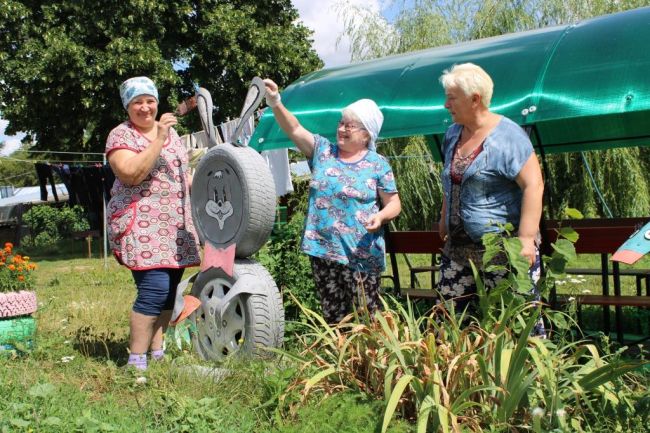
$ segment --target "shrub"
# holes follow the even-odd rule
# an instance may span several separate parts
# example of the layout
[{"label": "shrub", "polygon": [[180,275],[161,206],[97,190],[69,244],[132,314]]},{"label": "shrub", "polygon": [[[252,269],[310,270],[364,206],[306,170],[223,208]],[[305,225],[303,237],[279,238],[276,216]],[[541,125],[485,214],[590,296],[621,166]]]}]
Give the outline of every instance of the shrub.
[{"label": "shrub", "polygon": [[88,230],[90,227],[88,220],[82,207],[77,205],[73,207],[65,206],[58,208],[47,205],[38,205],[33,207],[22,216],[25,223],[29,228],[30,234],[23,239],[23,244],[27,247],[44,247],[53,245],[61,239],[69,237],[74,232]]},{"label": "shrub", "polygon": [[36,265],[30,261],[29,256],[22,256],[13,251],[13,244],[7,242],[2,250],[0,250],[0,293],[5,292],[9,292],[23,290],[30,290],[33,286],[32,272],[36,269]]},{"label": "shrub", "polygon": [[291,297],[285,295],[289,292],[304,306],[310,309],[320,310],[320,305],[313,280],[311,267],[308,256],[301,252],[300,245],[304,223],[304,214],[295,212],[286,224],[278,225],[274,230],[270,241],[262,251],[258,254],[257,258],[267,269],[273,277],[280,290],[285,294],[284,299],[285,317],[287,321],[305,321],[301,310]]}]

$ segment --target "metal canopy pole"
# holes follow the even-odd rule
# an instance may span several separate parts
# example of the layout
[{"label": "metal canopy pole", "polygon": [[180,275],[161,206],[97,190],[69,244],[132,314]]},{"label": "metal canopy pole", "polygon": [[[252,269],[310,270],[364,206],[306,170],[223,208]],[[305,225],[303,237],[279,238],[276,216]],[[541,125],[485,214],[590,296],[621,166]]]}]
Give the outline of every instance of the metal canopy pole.
[{"label": "metal canopy pole", "polygon": [[[104,263],[104,268],[107,269],[108,267],[108,258],[107,260],[108,255],[107,253],[108,249],[107,230],[106,205],[106,197],[103,197],[102,203],[103,205],[103,235],[104,243],[103,247]],[[107,163],[106,153],[103,153],[103,165],[105,166]],[[101,195],[105,196],[105,192]]]}]

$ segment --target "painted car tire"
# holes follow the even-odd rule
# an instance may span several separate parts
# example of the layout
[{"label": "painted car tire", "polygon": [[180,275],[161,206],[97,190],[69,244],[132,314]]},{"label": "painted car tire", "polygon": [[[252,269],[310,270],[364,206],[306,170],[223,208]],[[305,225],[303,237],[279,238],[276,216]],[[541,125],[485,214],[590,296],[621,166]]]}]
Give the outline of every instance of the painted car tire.
[{"label": "painted car tire", "polygon": [[212,147],[200,160],[193,176],[191,201],[194,224],[203,243],[210,242],[214,247],[223,249],[236,243],[236,257],[244,258],[256,253],[268,240],[274,224],[276,200],[274,180],[266,163],[260,154],[248,147],[236,147],[227,143]]},{"label": "painted car tire", "polygon": [[37,309],[37,304],[36,293],[32,291],[20,291],[16,292],[0,293],[0,318],[5,318],[28,315],[34,313]]},{"label": "painted car tire", "polygon": [[[284,314],[282,297],[272,277],[264,267],[255,261],[239,258],[235,263],[232,278],[219,268],[211,268],[198,276],[192,287],[192,295],[201,300],[201,307],[189,316],[197,331],[193,333],[193,347],[203,359],[220,359],[240,350],[245,354],[261,356],[268,355],[263,347],[281,347],[284,334]],[[243,293],[235,296],[220,315],[221,302],[236,283],[244,278],[254,282],[255,294]]]},{"label": "painted car tire", "polygon": [[36,323],[34,318],[30,316],[5,319],[0,319],[0,348],[4,350],[12,350],[17,343],[26,343],[29,347],[33,340],[36,330]]}]

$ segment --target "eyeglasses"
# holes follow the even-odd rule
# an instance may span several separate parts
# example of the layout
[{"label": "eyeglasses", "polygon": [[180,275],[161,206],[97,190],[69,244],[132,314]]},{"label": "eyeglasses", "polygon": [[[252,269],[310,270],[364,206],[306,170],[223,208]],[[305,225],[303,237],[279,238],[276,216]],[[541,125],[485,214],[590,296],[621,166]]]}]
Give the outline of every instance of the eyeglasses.
[{"label": "eyeglasses", "polygon": [[365,128],[364,127],[359,125],[346,123],[342,121],[339,121],[338,124],[337,128],[339,129],[343,129],[347,132],[349,132],[357,130],[365,130]]}]

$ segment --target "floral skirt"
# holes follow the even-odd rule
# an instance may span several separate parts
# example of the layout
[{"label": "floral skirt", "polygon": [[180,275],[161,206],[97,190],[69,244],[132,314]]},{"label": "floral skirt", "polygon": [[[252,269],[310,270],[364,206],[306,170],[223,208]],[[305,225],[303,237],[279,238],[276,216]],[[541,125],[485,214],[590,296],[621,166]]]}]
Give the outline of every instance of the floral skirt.
[{"label": "floral skirt", "polygon": [[365,309],[371,314],[382,307],[379,296],[380,280],[381,276],[380,272],[370,272],[366,273],[357,271],[343,264],[316,257],[310,256],[315,285],[320,299],[324,318],[328,324],[336,324],[355,309]]},{"label": "floral skirt", "polygon": [[[461,264],[445,255],[441,256],[440,273],[440,280],[438,286],[438,290],[445,303],[453,302],[455,311],[460,312],[468,307],[470,313],[474,313],[474,305],[477,299],[477,289],[471,266]],[[537,284],[540,278],[541,270],[541,260],[539,250],[540,249],[536,248],[536,258],[529,270],[529,275],[531,282],[530,301],[541,301],[540,293]],[[492,289],[502,280],[507,277],[507,271],[503,270],[494,272],[483,272],[483,280],[486,290]],[[545,338],[546,334],[543,322],[541,318],[531,334]]]}]

